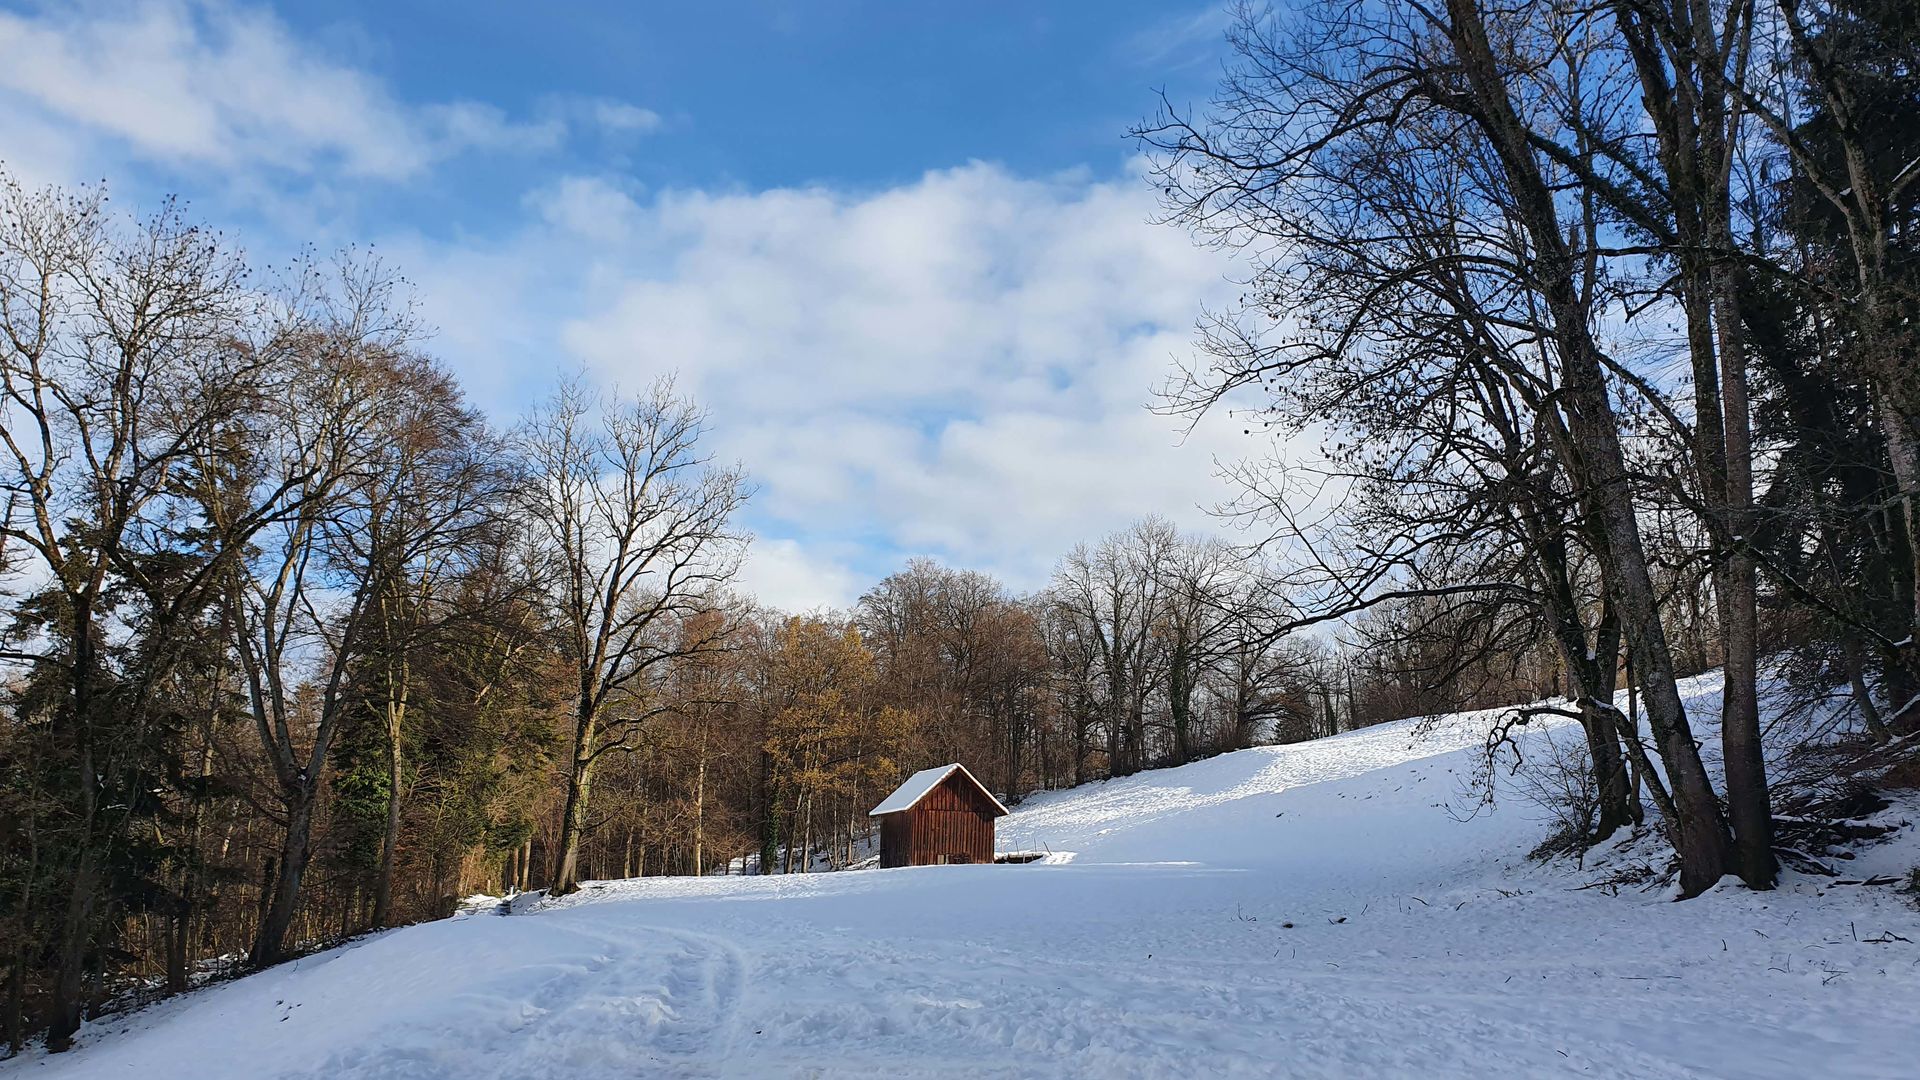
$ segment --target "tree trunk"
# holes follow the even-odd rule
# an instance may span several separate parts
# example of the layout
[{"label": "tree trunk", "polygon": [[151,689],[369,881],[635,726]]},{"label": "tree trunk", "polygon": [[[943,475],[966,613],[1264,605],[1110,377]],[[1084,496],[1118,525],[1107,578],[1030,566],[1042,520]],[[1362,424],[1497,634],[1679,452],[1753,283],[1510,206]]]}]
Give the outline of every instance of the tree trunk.
[{"label": "tree trunk", "polygon": [[1642,681],[1649,723],[1667,767],[1676,813],[1673,841],[1681,862],[1680,883],[1683,896],[1695,896],[1720,880],[1731,864],[1732,844],[1719,804],[1699,755],[1676,684],[1673,663],[1641,537],[1620,432],[1585,303],[1574,277],[1577,261],[1562,235],[1551,189],[1541,174],[1528,133],[1510,100],[1476,0],[1447,0],[1453,40],[1472,95],[1466,109],[1485,131],[1507,178],[1515,210],[1537,252],[1534,278],[1551,317],[1551,329],[1563,368],[1560,407],[1565,410],[1567,440],[1559,449],[1598,513],[1597,525],[1604,534],[1608,581],[1621,615],[1625,640]]},{"label": "tree trunk", "polygon": [[1191,690],[1187,669],[1187,648],[1178,645],[1174,651],[1168,673],[1168,703],[1174,738],[1175,764],[1186,764],[1190,759]]},{"label": "tree trunk", "polygon": [[1574,434],[1600,461],[1599,475],[1591,478],[1600,488],[1598,495],[1615,573],[1609,575],[1622,611],[1624,635],[1640,678],[1648,721],[1666,767],[1675,810],[1674,843],[1681,860],[1681,890],[1690,897],[1712,886],[1727,872],[1732,855],[1731,840],[1695,742],[1676,683],[1676,679],[1640,537],[1611,408],[1605,400],[1605,389],[1596,365],[1584,374],[1579,392],[1569,396],[1590,411]]},{"label": "tree trunk", "polygon": [[763,750],[761,756],[759,778],[761,814],[760,827],[760,846],[758,870],[761,875],[772,874],[778,854],[779,832],[776,799],[776,790],[772,772],[772,758],[770,753]]},{"label": "tree trunk", "polygon": [[1598,819],[1590,842],[1599,843],[1617,830],[1633,824],[1632,792],[1615,723],[1609,715],[1587,703],[1581,709],[1581,720],[1587,740],[1592,770],[1597,787]]},{"label": "tree trunk", "polygon": [[55,953],[55,977],[48,1012],[46,1044],[50,1052],[66,1051],[84,1018],[86,964],[93,942],[93,934],[102,883],[100,871],[102,857],[97,836],[100,784],[94,753],[94,678],[96,667],[95,622],[89,597],[75,598],[72,616],[74,640],[71,683],[81,814],[78,824],[79,849]]},{"label": "tree trunk", "polygon": [[50,1053],[68,1049],[83,1020],[86,980],[86,961],[91,945],[98,872],[93,851],[89,846],[81,852],[76,867],[56,956],[56,970],[51,1002],[48,1006],[48,1031],[46,1042]]},{"label": "tree trunk", "polygon": [[550,891],[552,896],[566,896],[579,888],[580,848],[588,823],[588,805],[591,783],[595,729],[593,717],[583,710],[576,722],[574,754],[569,768],[567,793],[564,805]]},{"label": "tree trunk", "polygon": [[1084,702],[1079,702],[1074,717],[1074,725],[1072,737],[1072,768],[1071,773],[1073,786],[1078,786],[1085,783],[1085,768],[1089,742],[1088,735],[1089,729]]},{"label": "tree trunk", "polygon": [[[801,840],[798,861],[800,873],[807,873],[810,869],[813,846],[814,809],[817,787],[810,785],[803,796],[800,829]],[[789,856],[793,855],[790,847]]]},{"label": "tree trunk", "polygon": [[285,957],[287,936],[297,912],[302,879],[311,855],[311,828],[315,794],[311,784],[302,783],[286,799],[288,820],[278,864],[278,871],[249,960],[253,967],[263,968],[278,962]]},{"label": "tree trunk", "polygon": [[392,922],[392,891],[400,832],[403,791],[403,736],[409,695],[407,665],[402,661],[397,694],[390,692],[386,705],[388,801],[370,925],[374,929],[386,928]]},{"label": "tree trunk", "polygon": [[[1898,489],[1909,559],[1908,578],[1911,606],[1910,617],[1902,647],[1904,669],[1920,677],[1920,448],[1909,426],[1914,422],[1883,389],[1879,396],[1879,412],[1890,465]],[[1912,715],[1913,702],[1896,702],[1895,722],[1904,722],[1903,731],[1920,730],[1920,719]]]},{"label": "tree trunk", "polygon": [[1612,604],[1603,602],[1601,617],[1590,638],[1574,583],[1574,570],[1569,554],[1569,522],[1560,510],[1550,479],[1538,475],[1514,502],[1522,539],[1541,580],[1542,614],[1548,619],[1558,646],[1553,654],[1566,670],[1588,745],[1590,769],[1596,792],[1598,816],[1590,843],[1598,843],[1634,819],[1633,791],[1628,781],[1611,712],[1620,646],[1620,627]]},{"label": "tree trunk", "polygon": [[795,833],[799,825],[796,805],[796,814],[789,819],[785,845],[781,852],[780,859],[780,870],[783,875],[793,873],[795,853]]},{"label": "tree trunk", "polygon": [[4,1011],[0,1013],[0,1033],[4,1033],[9,1057],[18,1055],[24,1048],[26,1037],[25,1004],[25,982],[28,959],[26,947],[20,944],[9,956],[8,978],[6,983]]},{"label": "tree trunk", "polygon": [[[189,987],[192,962],[192,930],[200,904],[200,889],[203,875],[200,848],[205,827],[206,811],[204,801],[196,798],[190,817],[183,846],[190,852],[187,864],[181,873],[175,905],[169,916],[167,985],[171,992],[180,993]],[[197,769],[197,777],[203,786],[212,775],[216,734],[221,725],[221,714],[217,708],[211,711]]]},{"label": "tree trunk", "polygon": [[1859,644],[1848,627],[1840,627],[1838,632],[1852,696],[1871,741],[1876,744],[1883,744],[1890,740],[1891,734],[1873,698],[1867,681]]},{"label": "tree trunk", "polygon": [[[1773,824],[1758,705],[1757,568],[1748,546],[1754,539],[1751,420],[1746,371],[1746,348],[1734,266],[1721,263],[1711,270],[1722,404],[1724,409],[1724,496],[1729,548],[1720,589],[1724,597],[1722,734],[1729,821],[1733,834],[1735,869],[1750,889],[1772,889],[1779,870],[1773,851]],[[1724,188],[1708,201],[1706,220],[1710,240],[1723,251],[1735,250]],[[1715,154],[1728,153],[1716,129],[1714,133]],[[1711,29],[1698,27],[1711,40]],[[1716,127],[1721,121],[1715,116],[1708,117]]]},{"label": "tree trunk", "polygon": [[[1723,632],[1725,663],[1721,735],[1726,778],[1729,823],[1732,828],[1736,871],[1751,889],[1771,889],[1778,874],[1773,849],[1773,824],[1758,708],[1757,661],[1756,570],[1751,556],[1737,551],[1727,559],[1721,587],[1726,596]],[[1741,486],[1740,468],[1733,467],[1729,490],[1738,500]],[[1740,521],[1751,516],[1740,510]]]},{"label": "tree trunk", "polygon": [[177,899],[168,912],[162,928],[165,950],[165,986],[170,993],[183,993],[189,986],[191,920],[193,911],[192,901],[184,896]]},{"label": "tree trunk", "polygon": [[698,762],[695,787],[694,828],[692,852],[692,869],[695,877],[703,876],[704,871],[704,832],[705,782],[707,770],[707,744],[706,735],[703,730],[700,755]]}]

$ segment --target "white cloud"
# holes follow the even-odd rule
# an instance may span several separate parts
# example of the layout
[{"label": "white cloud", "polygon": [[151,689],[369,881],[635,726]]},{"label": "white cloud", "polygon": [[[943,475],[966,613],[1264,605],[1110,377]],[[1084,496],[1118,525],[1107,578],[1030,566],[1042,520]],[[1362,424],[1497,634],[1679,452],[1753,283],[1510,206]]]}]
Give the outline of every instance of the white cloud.
[{"label": "white cloud", "polygon": [[565,177],[553,184],[530,194],[525,200],[547,224],[567,234],[583,239],[618,242],[630,237],[644,215],[642,209],[628,192],[611,182],[598,177]]},{"label": "white cloud", "polygon": [[[104,136],[140,159],[167,164],[239,169],[261,167],[294,173],[325,169],[350,178],[406,179],[444,158],[469,150],[525,152],[551,149],[564,138],[568,126],[557,116],[519,122],[492,106],[464,100],[414,106],[397,99],[380,79],[321,55],[297,38],[272,13],[211,0],[136,0],[114,3],[88,1],[46,7],[34,14],[0,13],[0,114],[35,114],[42,125],[64,128],[69,146],[38,148],[36,161],[78,156],[72,143]],[[0,131],[26,126],[16,119]]]},{"label": "white cloud", "polygon": [[[815,188],[742,193],[666,192],[644,199],[604,179],[568,178],[528,197],[537,218],[512,258],[445,253],[419,276],[430,306],[443,280],[478,280],[467,260],[540,266],[549,292],[523,295],[516,281],[501,282],[480,305],[563,303],[574,311],[562,334],[567,354],[609,382],[631,387],[669,370],[713,412],[716,453],[743,461],[761,489],[752,514],[762,534],[751,583],[797,607],[839,602],[910,554],[926,553],[1000,574],[1018,589],[1038,586],[1066,547],[1154,512],[1202,529],[1212,524],[1202,509],[1229,494],[1213,475],[1214,455],[1237,456],[1248,449],[1229,423],[1208,423],[1183,446],[1173,422],[1146,412],[1151,390],[1188,346],[1201,303],[1225,292],[1227,264],[1174,229],[1150,225],[1152,192],[1135,177],[1099,182],[1080,174],[1035,180],[979,163],[929,174],[906,186],[858,194]],[[526,320],[497,309],[483,319]]]},{"label": "white cloud", "polygon": [[30,189],[34,189],[98,177],[87,177],[83,159],[70,133],[63,125],[28,111],[7,109],[3,106],[4,94],[0,92],[0,162],[14,178]]},{"label": "white cloud", "polygon": [[1139,67],[1165,71],[1190,67],[1214,58],[1225,49],[1225,35],[1234,16],[1224,0],[1217,0],[1195,10],[1168,16],[1125,39],[1121,47],[1124,57]]},{"label": "white cloud", "polygon": [[755,540],[749,551],[738,584],[742,591],[759,602],[779,610],[796,613],[827,609],[847,609],[871,583],[819,549],[820,545],[805,545],[788,537]]},{"label": "white cloud", "polygon": [[660,130],[664,123],[663,119],[657,112],[625,102],[608,100],[598,100],[591,103],[591,114],[594,121],[605,131],[617,134],[648,134]]},{"label": "white cloud", "polygon": [[433,140],[427,149],[436,157],[449,156],[468,149],[512,153],[533,153],[558,147],[566,137],[569,128],[559,117],[549,116],[530,121],[514,120],[495,106],[473,102],[429,105],[418,110],[417,115]]}]

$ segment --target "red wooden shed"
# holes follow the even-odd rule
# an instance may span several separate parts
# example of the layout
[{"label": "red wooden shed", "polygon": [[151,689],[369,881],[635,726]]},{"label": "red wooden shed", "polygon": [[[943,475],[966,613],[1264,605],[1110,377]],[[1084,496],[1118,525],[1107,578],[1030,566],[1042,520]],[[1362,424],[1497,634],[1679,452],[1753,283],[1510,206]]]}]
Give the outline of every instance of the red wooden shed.
[{"label": "red wooden shed", "polygon": [[881,821],[881,866],[892,867],[961,863],[993,863],[995,819],[1010,812],[962,765],[955,763],[916,772],[868,815]]}]

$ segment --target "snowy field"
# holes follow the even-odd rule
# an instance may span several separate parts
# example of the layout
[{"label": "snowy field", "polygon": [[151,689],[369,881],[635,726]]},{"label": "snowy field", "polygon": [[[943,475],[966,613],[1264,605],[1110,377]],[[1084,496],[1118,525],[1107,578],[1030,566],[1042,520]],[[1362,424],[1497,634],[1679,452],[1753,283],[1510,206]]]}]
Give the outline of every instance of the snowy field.
[{"label": "snowy field", "polygon": [[[1920,914],[1898,893],[1790,875],[1779,892],[1760,896],[1732,887],[1677,905],[1662,891],[1583,889],[1600,871],[1524,861],[1547,827],[1519,800],[1462,820],[1473,801],[1462,793],[1485,723],[1468,716],[1420,738],[1404,723],[1293,747],[1260,749],[1030,800],[1000,824],[999,847],[1051,849],[1053,858],[1025,866],[955,866],[764,878],[657,879],[595,885],[576,897],[512,916],[478,915],[404,929],[88,1028],[77,1052],[0,1064],[0,1077],[226,1080],[230,1078],[789,1077],[1349,1077],[1368,1076],[1903,1077],[1920,1068]],[[1911,831],[1845,865],[1848,875],[1903,874],[1920,859]],[[1715,687],[1701,681],[1692,707],[1710,716]]]}]

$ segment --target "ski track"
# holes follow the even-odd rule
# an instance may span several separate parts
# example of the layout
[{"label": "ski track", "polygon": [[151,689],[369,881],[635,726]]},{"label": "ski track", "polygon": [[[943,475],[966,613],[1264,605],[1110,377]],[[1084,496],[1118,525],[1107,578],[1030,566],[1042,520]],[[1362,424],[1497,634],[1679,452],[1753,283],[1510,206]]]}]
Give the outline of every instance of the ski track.
[{"label": "ski track", "polygon": [[[884,1078],[1404,1076],[1887,1077],[1913,1075],[1912,1021],[1920,980],[1920,914],[1890,890],[1841,888],[1795,876],[1770,895],[1728,888],[1680,905],[1661,892],[1578,890],[1595,874],[1523,861],[1545,827],[1512,800],[1474,814],[1463,790],[1487,717],[1467,715],[1426,726],[1390,725],[1300,746],[1266,748],[1030,799],[1000,825],[1001,848],[1050,848],[1056,856],[1027,866],[963,866],[758,878],[653,879],[604,883],[508,917],[477,914],[393,932],[87,1028],[75,1053],[0,1063],[0,1077],[291,1078]],[[1850,874],[1899,873],[1920,859],[1911,831],[1847,864]],[[1717,686],[1701,679],[1688,684],[1694,715],[1713,715]]]}]

